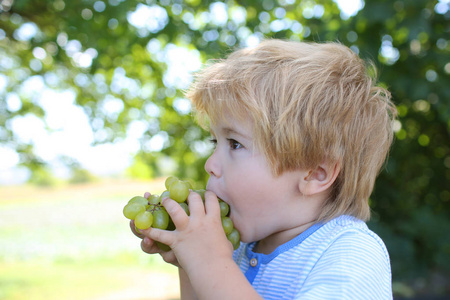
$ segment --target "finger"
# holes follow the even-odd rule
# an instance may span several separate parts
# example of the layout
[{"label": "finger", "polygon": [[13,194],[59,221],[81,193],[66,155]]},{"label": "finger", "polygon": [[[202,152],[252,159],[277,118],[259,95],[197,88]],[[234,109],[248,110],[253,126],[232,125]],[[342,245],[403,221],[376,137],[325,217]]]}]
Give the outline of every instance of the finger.
[{"label": "finger", "polygon": [[129,226],[130,224],[130,229],[132,230],[133,234],[142,239],[144,236],[135,226],[134,220],[130,220]]},{"label": "finger", "polygon": [[145,237],[141,242],[141,248],[143,252],[150,254],[160,253],[161,251],[154,241],[150,239],[147,237]]},{"label": "finger", "polygon": [[164,198],[166,199],[163,199],[161,204],[163,205],[172,220],[174,224],[177,229],[183,229],[188,224],[189,220],[189,218],[183,208],[175,201],[169,198]]},{"label": "finger", "polygon": [[172,231],[163,230],[154,228],[151,228],[147,229],[142,231],[142,232],[145,236],[146,237],[154,241],[157,241],[167,245],[170,246],[173,244],[174,240],[174,234],[176,234]]},{"label": "finger", "polygon": [[199,194],[192,191],[191,191],[188,197],[188,202],[190,214],[195,216],[198,215],[204,215],[205,213],[205,207],[202,200],[201,196]]},{"label": "finger", "polygon": [[220,216],[220,207],[218,199],[215,193],[214,193],[210,191],[206,191],[205,194],[205,209],[207,214],[209,215],[216,216]]},{"label": "finger", "polygon": [[163,259],[166,263],[170,263],[175,265],[178,266],[180,265],[178,263],[176,257],[173,251],[168,251],[166,252],[161,252],[160,254]]}]

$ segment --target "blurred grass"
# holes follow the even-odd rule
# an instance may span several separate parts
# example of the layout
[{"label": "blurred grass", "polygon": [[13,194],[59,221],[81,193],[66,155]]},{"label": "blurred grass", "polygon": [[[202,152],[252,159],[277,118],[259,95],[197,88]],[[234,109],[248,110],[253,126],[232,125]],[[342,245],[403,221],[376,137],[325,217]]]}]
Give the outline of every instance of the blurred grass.
[{"label": "blurred grass", "polygon": [[131,196],[140,195],[147,191],[158,193],[164,189],[164,181],[161,179],[150,182],[114,180],[88,184],[40,188],[35,186],[0,186],[0,299],[5,300],[33,299],[92,299],[96,300],[167,299],[178,299],[178,281],[176,268],[163,262],[159,255],[151,256],[141,252],[139,239],[132,235],[127,221],[122,214],[122,208]]}]

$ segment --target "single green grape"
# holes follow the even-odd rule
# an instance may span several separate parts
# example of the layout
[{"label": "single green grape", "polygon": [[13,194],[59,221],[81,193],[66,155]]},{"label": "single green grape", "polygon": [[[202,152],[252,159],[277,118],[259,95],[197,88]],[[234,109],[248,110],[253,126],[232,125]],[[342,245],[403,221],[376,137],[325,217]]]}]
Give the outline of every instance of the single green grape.
[{"label": "single green grape", "polygon": [[152,226],[153,220],[153,216],[151,212],[147,211],[144,211],[137,214],[134,220],[135,222],[135,226],[139,229],[146,229]]},{"label": "single green grape", "polygon": [[161,203],[163,199],[169,197],[170,199],[170,192],[167,190],[165,190],[160,196],[160,203]]},{"label": "single green grape", "polygon": [[145,198],[141,196],[136,196],[132,198],[131,198],[128,203],[130,204],[131,203],[138,203],[144,205],[148,205],[148,200]]},{"label": "single green grape", "polygon": [[230,234],[234,228],[234,225],[232,221],[229,217],[223,217],[222,219],[221,217],[222,225],[222,226],[225,232],[225,234]]},{"label": "single green grape", "polygon": [[148,199],[148,203],[151,204],[159,204],[161,199],[160,200],[160,196],[156,194],[152,194]]},{"label": "single green grape", "polygon": [[176,182],[180,180],[177,177],[173,176],[169,176],[165,181],[165,186],[168,191],[170,187],[174,182]]},{"label": "single green grape", "polygon": [[152,227],[155,228],[163,229],[163,230],[167,229],[169,222],[169,216],[165,209],[161,209],[153,212],[153,220]]},{"label": "single green grape", "polygon": [[227,238],[233,245],[234,250],[235,250],[239,247],[240,243],[240,234],[237,229],[233,228],[233,229],[228,235],[227,233]]},{"label": "single green grape", "polygon": [[124,216],[129,219],[135,219],[135,218],[137,214],[146,210],[146,206],[142,204],[138,203],[128,203],[128,204],[124,206],[123,211]]},{"label": "single green grape", "polygon": [[188,216],[190,216],[190,213],[189,208],[187,203],[183,202],[178,204],[181,206]]},{"label": "single green grape", "polygon": [[171,218],[169,218],[169,223],[167,228],[165,229],[169,231],[173,231],[177,228],[176,227],[173,222]]},{"label": "single green grape", "polygon": [[175,200],[175,201],[180,203],[186,201],[187,198],[189,194],[189,187],[187,183],[183,181],[178,181],[173,183],[172,183],[170,187],[169,186],[169,191],[171,199]]},{"label": "single green grape", "polygon": [[221,217],[224,217],[228,215],[229,211],[229,205],[225,202],[223,200],[219,199],[219,203],[221,215]]}]

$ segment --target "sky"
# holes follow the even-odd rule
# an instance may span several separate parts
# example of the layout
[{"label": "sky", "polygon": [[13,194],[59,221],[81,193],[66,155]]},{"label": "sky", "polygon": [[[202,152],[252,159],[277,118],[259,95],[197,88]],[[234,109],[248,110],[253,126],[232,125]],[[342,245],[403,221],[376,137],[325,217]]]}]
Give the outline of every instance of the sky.
[{"label": "sky", "polygon": [[[9,122],[17,140],[35,145],[35,154],[50,164],[56,177],[65,178],[70,177],[70,172],[57,158],[62,155],[75,159],[83,167],[98,176],[108,176],[122,174],[132,161],[133,156],[140,148],[138,140],[144,133],[147,127],[143,122],[137,121],[131,123],[127,132],[127,138],[119,142],[93,146],[94,136],[87,117],[82,108],[76,105],[74,91],[56,91],[46,86],[42,77],[36,76],[27,79],[22,88],[32,95],[37,95],[34,100],[45,110],[45,121],[31,114],[16,117]],[[192,80],[192,73],[201,67],[198,53],[172,45],[164,50],[164,55],[167,59],[168,69],[165,75],[164,82],[177,88],[186,88]],[[24,183],[29,177],[29,170],[19,166],[20,160],[15,150],[5,145],[0,145],[0,184],[4,185]],[[158,31],[161,26],[165,26],[165,10],[150,9],[145,5],[139,5],[137,10],[128,16],[128,22],[143,32],[150,31]],[[69,41],[64,49],[80,67],[89,67],[97,54],[94,48],[81,51],[82,45],[76,41]],[[364,5],[363,0],[335,0],[340,8],[344,19],[356,14]],[[210,7],[211,21],[220,24],[227,21],[226,7],[222,3],[218,2]],[[103,109],[107,115],[115,115],[123,109],[123,102],[112,97],[106,100]],[[37,33],[38,29],[33,23],[25,23],[16,33],[18,38],[25,40],[30,39]],[[5,100],[9,111],[18,111],[21,107],[21,100],[17,94],[9,92]],[[151,139],[148,146],[151,151],[160,151],[166,137],[157,135]],[[39,60],[45,58],[46,53],[35,47],[33,54],[35,58],[33,67],[39,68]],[[134,84],[119,70],[115,76],[118,83]],[[188,111],[189,105],[185,99],[178,99],[176,109]],[[8,78],[0,73],[0,92],[6,88]],[[160,50],[157,43],[149,43],[147,50],[156,53]],[[250,46],[260,41],[253,35],[249,35],[246,43]],[[148,113],[156,112],[158,108],[149,106]],[[242,16],[237,12],[232,17],[239,21]],[[285,25],[281,23],[272,23],[274,28]],[[310,13],[321,13],[319,8]]]}]

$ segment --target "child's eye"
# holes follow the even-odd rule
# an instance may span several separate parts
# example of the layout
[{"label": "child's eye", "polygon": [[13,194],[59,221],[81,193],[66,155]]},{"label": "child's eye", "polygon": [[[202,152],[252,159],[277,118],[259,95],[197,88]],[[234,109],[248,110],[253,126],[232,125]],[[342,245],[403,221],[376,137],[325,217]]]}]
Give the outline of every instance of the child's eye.
[{"label": "child's eye", "polygon": [[236,150],[242,148],[243,146],[242,144],[237,141],[233,139],[227,139],[229,143],[230,147],[232,150]]},{"label": "child's eye", "polygon": [[212,144],[214,148],[217,146],[217,139],[213,138],[212,138],[209,140],[211,144]]}]

